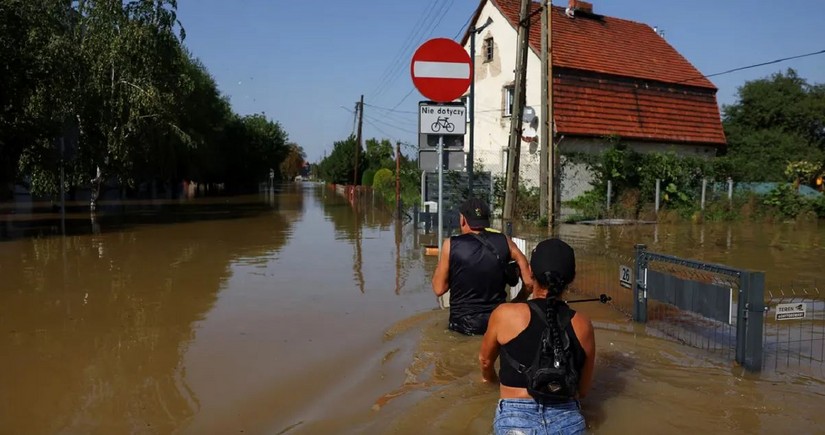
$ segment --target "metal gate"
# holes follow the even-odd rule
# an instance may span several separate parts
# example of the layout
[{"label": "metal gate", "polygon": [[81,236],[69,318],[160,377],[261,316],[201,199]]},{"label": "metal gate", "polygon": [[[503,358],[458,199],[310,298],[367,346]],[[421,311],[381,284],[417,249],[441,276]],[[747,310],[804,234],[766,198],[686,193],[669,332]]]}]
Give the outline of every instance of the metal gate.
[{"label": "metal gate", "polygon": [[633,288],[634,307],[633,319],[638,322],[660,322],[667,334],[684,343],[713,350],[728,351],[733,350],[735,361],[750,371],[760,371],[762,366],[765,277],[764,273],[686,259],[647,251],[645,245],[635,245],[636,279]]}]

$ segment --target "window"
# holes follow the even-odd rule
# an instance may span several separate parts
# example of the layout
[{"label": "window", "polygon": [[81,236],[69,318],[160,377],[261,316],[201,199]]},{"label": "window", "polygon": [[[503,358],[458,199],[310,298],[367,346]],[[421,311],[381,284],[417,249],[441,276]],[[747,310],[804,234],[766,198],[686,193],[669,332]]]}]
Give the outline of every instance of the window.
[{"label": "window", "polygon": [[483,47],[484,53],[484,62],[491,62],[494,57],[494,41],[492,37],[484,38],[484,43]]},{"label": "window", "polygon": [[512,115],[513,104],[514,98],[514,85],[504,87],[504,97],[503,116],[508,117]]}]

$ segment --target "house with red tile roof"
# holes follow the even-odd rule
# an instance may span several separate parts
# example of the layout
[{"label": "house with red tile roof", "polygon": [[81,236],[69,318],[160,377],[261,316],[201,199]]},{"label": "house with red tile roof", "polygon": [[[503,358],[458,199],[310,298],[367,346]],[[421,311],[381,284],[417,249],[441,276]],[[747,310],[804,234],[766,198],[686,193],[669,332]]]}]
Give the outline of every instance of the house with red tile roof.
[{"label": "house with red tile roof", "polygon": [[[716,87],[653,28],[648,25],[624,19],[597,15],[589,3],[571,0],[568,8],[552,6],[552,55],[554,139],[561,154],[573,152],[598,152],[609,147],[609,138],[620,138],[622,142],[641,152],[673,150],[678,153],[711,157],[726,143],[716,99]],[[475,36],[475,159],[494,173],[503,173],[505,168],[514,85],[520,0],[481,0],[469,27],[479,26],[491,19],[490,24]],[[539,114],[541,105],[541,36],[540,3],[533,2],[528,54],[526,104]],[[562,176],[562,200],[569,200],[588,190],[591,178],[582,165],[564,164]],[[522,142],[521,178],[526,184],[537,185],[539,178],[539,161],[538,142]],[[471,34],[467,31],[462,43],[469,52]]]}]

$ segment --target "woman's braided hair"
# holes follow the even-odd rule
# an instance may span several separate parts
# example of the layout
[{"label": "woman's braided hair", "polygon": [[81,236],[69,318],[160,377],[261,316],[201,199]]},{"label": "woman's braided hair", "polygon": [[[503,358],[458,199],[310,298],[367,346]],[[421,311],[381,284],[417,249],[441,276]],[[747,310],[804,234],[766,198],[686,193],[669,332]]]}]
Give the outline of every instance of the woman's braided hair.
[{"label": "woman's braided hair", "polygon": [[563,355],[562,332],[559,328],[557,318],[557,298],[565,289],[567,284],[558,272],[554,271],[548,271],[543,274],[543,278],[540,283],[547,286],[548,292],[546,307],[546,313],[547,323],[551,332],[550,337],[546,337],[542,343],[542,351],[553,354],[554,358],[554,364],[557,368]]}]

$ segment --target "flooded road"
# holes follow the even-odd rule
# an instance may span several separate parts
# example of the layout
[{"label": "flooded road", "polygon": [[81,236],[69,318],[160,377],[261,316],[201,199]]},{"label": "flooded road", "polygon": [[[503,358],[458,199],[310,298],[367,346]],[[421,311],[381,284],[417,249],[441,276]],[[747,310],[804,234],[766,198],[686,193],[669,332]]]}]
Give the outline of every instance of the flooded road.
[{"label": "flooded road", "polygon": [[[479,339],[446,332],[447,312],[439,309],[428,284],[436,259],[423,256],[422,239],[410,223],[398,225],[388,212],[372,207],[369,198],[356,207],[325,187],[307,183],[289,185],[275,193],[247,197],[135,203],[101,208],[93,221],[80,210],[69,213],[66,238],[51,234],[61,227],[49,210],[30,216],[0,208],[0,399],[0,433],[195,433],[490,433],[497,390],[480,383],[477,366]],[[596,320],[598,355],[594,393],[582,403],[589,427],[595,433],[711,432],[716,433],[816,433],[825,422],[822,378],[789,374],[750,376],[693,348],[650,336],[609,306],[581,305]],[[625,228],[564,227],[561,235],[589,240],[607,249],[631,252],[634,243],[647,243],[651,250],[768,271],[768,283],[810,286],[822,281],[823,228],[779,226],[657,226]]]}]

